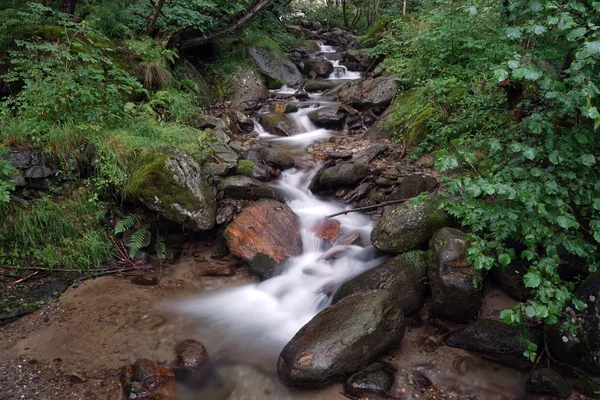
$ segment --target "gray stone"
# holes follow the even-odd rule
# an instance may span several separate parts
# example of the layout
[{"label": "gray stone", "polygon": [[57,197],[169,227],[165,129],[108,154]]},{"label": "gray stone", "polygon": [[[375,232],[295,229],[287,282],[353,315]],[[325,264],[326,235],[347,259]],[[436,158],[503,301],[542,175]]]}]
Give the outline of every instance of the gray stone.
[{"label": "gray stone", "polygon": [[283,170],[295,167],[295,162],[293,158],[289,155],[283,151],[271,148],[263,148],[258,151],[258,156],[261,161],[266,164],[279,169]]},{"label": "gray stone", "polygon": [[269,98],[269,90],[265,85],[256,75],[252,70],[239,67],[233,74],[231,78],[230,86],[232,90],[231,99],[231,107],[243,111],[249,109],[253,109],[259,101],[264,100]]},{"label": "gray stone", "polygon": [[313,58],[304,62],[303,70],[302,71],[305,75],[309,75],[313,71],[317,77],[323,78],[327,78],[334,70],[333,64],[329,61],[323,58]]},{"label": "gray stone", "polygon": [[218,187],[219,192],[222,192],[224,197],[228,198],[244,200],[258,200],[262,198],[268,198],[283,202],[284,200],[282,196],[271,187],[253,178],[245,176],[233,176],[227,178],[220,183]]},{"label": "gray stone", "polygon": [[345,392],[353,398],[368,399],[378,399],[381,395],[384,398],[391,398],[393,394],[393,388],[395,380],[395,371],[381,362],[375,362],[363,370],[351,376],[346,383]]},{"label": "gray stone", "polygon": [[267,86],[272,89],[277,89],[285,84],[291,87],[299,85],[303,80],[303,76],[294,64],[281,56],[275,51],[268,49],[250,47],[248,51],[249,56],[253,59],[260,72],[264,75],[267,81]]},{"label": "gray stone", "polygon": [[557,372],[548,368],[543,368],[535,370],[531,373],[526,384],[526,389],[531,392],[536,393],[550,394],[558,397],[562,399],[568,398],[571,394],[573,390],[566,379],[565,379]]},{"label": "gray stone", "polygon": [[309,113],[308,116],[309,120],[313,122],[317,126],[326,128],[331,129],[343,129],[345,120],[348,116],[348,111],[344,108],[338,105],[332,105],[330,106],[323,107]]},{"label": "gray stone", "polygon": [[312,180],[309,186],[309,190],[316,192],[330,191],[337,188],[342,187],[352,186],[358,183],[370,175],[370,167],[366,164],[362,164],[342,163],[342,164],[326,167],[319,171]]},{"label": "gray stone", "polygon": [[416,174],[412,174],[399,180],[399,182],[390,195],[387,196],[387,200],[393,200],[410,199],[417,196],[421,193],[429,191],[436,187],[438,183],[437,179],[428,175]]},{"label": "gray stone", "polygon": [[378,156],[386,152],[389,146],[386,144],[380,143],[366,148],[354,154],[352,158],[354,162],[359,163],[369,163]]},{"label": "gray stone", "polygon": [[491,274],[494,280],[501,286],[504,291],[517,300],[524,300],[530,297],[529,290],[524,286],[523,277],[527,272],[527,268],[515,260],[505,267],[495,267],[491,270]]},{"label": "gray stone", "polygon": [[397,91],[397,86],[394,76],[385,76],[377,78],[362,78],[347,83],[334,89],[327,91],[324,95],[334,96],[343,103],[347,103],[357,109],[366,109],[383,110],[391,103]]},{"label": "gray stone", "polygon": [[437,210],[437,200],[433,198],[429,198],[417,205],[413,205],[409,202],[403,203],[394,207],[388,212],[383,215],[371,233],[371,240],[374,246],[384,251],[395,253],[403,253],[412,250],[425,247],[435,232],[442,227],[449,225],[450,222],[448,217],[443,211]]},{"label": "gray stone", "polygon": [[259,121],[266,131],[275,135],[282,136],[292,136],[296,131],[296,129],[292,122],[282,114],[272,113],[266,114],[261,114],[257,117]]},{"label": "gray stone", "polygon": [[289,386],[318,387],[326,385],[360,369],[399,344],[404,335],[405,325],[403,313],[391,293],[385,290],[356,293],[325,309],[318,314],[298,332],[282,351],[278,363],[278,371],[281,382]]},{"label": "gray stone", "polygon": [[[431,257],[428,270],[429,281],[432,293],[432,310],[437,317],[455,322],[468,322],[476,317],[480,307],[483,294],[482,284],[483,278],[483,271],[474,269],[466,260],[466,252],[471,242],[465,238],[465,233],[457,229],[445,227],[437,231],[430,240]],[[473,282],[478,281],[478,286]]]}]

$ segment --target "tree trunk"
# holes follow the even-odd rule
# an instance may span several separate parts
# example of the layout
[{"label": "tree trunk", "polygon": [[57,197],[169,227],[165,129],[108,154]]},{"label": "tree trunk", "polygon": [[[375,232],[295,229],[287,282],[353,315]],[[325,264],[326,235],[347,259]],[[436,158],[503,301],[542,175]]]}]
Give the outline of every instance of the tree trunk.
[{"label": "tree trunk", "polygon": [[407,0],[403,0],[403,15],[406,15],[407,5]]},{"label": "tree trunk", "polygon": [[153,10],[148,18],[146,27],[146,31],[148,35],[153,36],[156,30],[156,24],[161,11],[162,7],[164,4],[164,0],[157,0],[154,4]]},{"label": "tree trunk", "polygon": [[347,0],[342,0],[342,6],[343,18],[344,26],[347,27],[349,26],[347,15]]},{"label": "tree trunk", "polygon": [[213,40],[231,33],[245,24],[255,17],[258,13],[272,2],[272,0],[260,0],[250,7],[249,11],[237,21],[229,24],[226,28],[216,31],[205,37],[182,40],[180,44],[180,50],[196,47],[209,42]]},{"label": "tree trunk", "polygon": [[63,0],[61,4],[61,10],[64,12],[69,14],[73,14],[75,11],[76,4],[77,0]]}]

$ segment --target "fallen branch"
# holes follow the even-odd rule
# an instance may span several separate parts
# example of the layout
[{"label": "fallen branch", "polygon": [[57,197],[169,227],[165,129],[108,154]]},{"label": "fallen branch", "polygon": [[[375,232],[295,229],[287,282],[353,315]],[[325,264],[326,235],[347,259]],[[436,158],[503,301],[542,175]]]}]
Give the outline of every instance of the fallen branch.
[{"label": "fallen branch", "polygon": [[[328,215],[325,216],[325,218],[330,218],[341,215],[345,215],[350,213],[369,210],[394,204],[402,203],[416,198],[417,196],[414,197],[387,201],[379,203],[374,205],[361,207],[348,210]],[[429,193],[438,185],[436,184],[427,190],[426,192]]]},{"label": "fallen branch", "polygon": [[11,282],[11,285],[16,285],[29,279],[38,274],[39,274],[40,271],[35,271],[27,276],[19,279],[13,282]]},{"label": "fallen branch", "polygon": [[153,265],[147,265],[145,266],[140,266],[124,268],[118,269],[106,270],[87,275],[76,280],[79,281],[83,281],[83,280],[96,278],[102,276],[121,273],[128,272],[136,270],[144,270],[154,268],[156,267]]}]

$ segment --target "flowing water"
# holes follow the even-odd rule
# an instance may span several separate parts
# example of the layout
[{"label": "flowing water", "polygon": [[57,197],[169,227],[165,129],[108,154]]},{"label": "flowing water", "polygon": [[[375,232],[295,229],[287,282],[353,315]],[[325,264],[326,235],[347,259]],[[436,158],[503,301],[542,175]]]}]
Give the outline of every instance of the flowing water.
[{"label": "flowing water", "polygon": [[[325,220],[326,215],[346,210],[349,206],[315,196],[307,189],[311,179],[318,170],[318,166],[311,170],[290,169],[283,172],[280,179],[273,184],[286,197],[288,206],[298,215],[301,225],[301,234],[304,252],[301,256],[288,260],[282,274],[258,284],[248,285],[187,301],[179,306],[179,310],[210,323],[213,328],[218,330],[222,340],[247,352],[269,356],[274,361],[283,347],[305,323],[330,304],[332,293],[346,280],[386,260],[369,242],[370,233],[375,223],[367,216],[356,213],[335,217],[341,222],[340,237],[356,232],[360,233],[362,240],[360,245],[346,245],[332,244],[316,236],[314,232]],[[281,137],[269,133],[255,120],[255,126],[260,137],[272,142],[273,147],[283,148],[294,154],[305,154],[305,148],[315,141],[328,138],[337,132],[316,127],[308,118],[308,113],[332,103],[322,96],[314,95],[296,112],[287,115],[297,128],[297,134],[287,137]],[[335,53],[336,47],[322,46],[322,54]],[[277,93],[289,93],[294,90],[284,87]]]}]

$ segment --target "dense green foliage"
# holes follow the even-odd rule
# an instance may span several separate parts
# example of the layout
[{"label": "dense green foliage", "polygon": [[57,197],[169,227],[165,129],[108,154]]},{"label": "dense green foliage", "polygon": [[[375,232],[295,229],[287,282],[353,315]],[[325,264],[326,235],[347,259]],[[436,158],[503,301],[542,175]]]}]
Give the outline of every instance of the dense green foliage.
[{"label": "dense green foliage", "polygon": [[[524,1],[511,2],[508,10],[499,2],[472,0],[466,2],[436,1],[422,4],[410,15],[388,19],[386,31],[371,34],[362,40],[377,44],[369,50],[371,55],[385,57],[382,69],[397,75],[402,88],[418,90],[419,96],[412,96],[421,106],[413,104],[414,114],[428,107],[435,111],[427,120],[427,136],[412,153],[416,156],[423,151],[437,150],[436,168],[449,174],[444,183],[447,197],[442,206],[460,221],[473,240],[467,257],[477,269],[505,268],[517,262],[529,267],[523,283],[531,290],[532,298],[501,314],[504,321],[521,325],[531,319],[553,324],[567,303],[580,310],[584,305],[571,296],[576,283],[597,268],[600,237],[600,194],[597,129],[600,124],[600,115],[597,109],[600,45],[598,23],[600,3]],[[401,140],[412,113],[397,105],[389,124]],[[535,349],[529,347],[528,356],[535,357]]]}]

